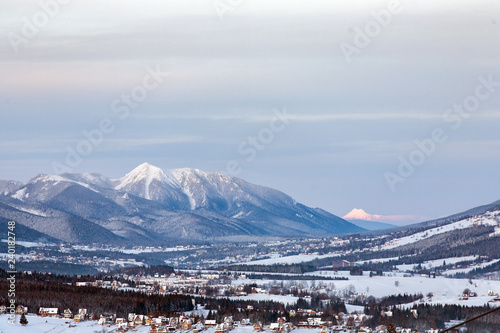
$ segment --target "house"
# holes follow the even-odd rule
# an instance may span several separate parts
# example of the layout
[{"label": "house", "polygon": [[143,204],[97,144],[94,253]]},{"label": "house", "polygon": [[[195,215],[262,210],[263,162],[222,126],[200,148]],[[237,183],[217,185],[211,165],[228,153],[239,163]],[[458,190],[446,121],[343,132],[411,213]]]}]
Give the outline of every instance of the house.
[{"label": "house", "polygon": [[86,319],[88,317],[87,313],[87,309],[79,309],[78,312],[78,314],[82,321]]},{"label": "house", "polygon": [[40,307],[39,311],[39,315],[43,317],[58,317],[58,308],[48,308]]},{"label": "house", "polygon": [[17,306],[15,311],[16,315],[26,314],[28,312],[28,308],[21,305],[19,305]]},{"label": "house", "polygon": [[228,316],[230,317],[225,317],[223,325],[224,325],[224,329],[227,331],[232,330],[234,327],[234,322],[232,316]]},{"label": "house", "polygon": [[332,266],[335,270],[335,268],[350,267],[354,267],[355,265],[355,264],[345,260],[341,260],[343,261],[336,261],[332,262]]},{"label": "house", "polygon": [[148,316],[145,316],[144,321],[145,321],[145,325],[148,326],[150,326],[152,323],[152,318]]},{"label": "house", "polygon": [[316,315],[316,312],[311,309],[303,309],[299,308],[297,311],[299,314],[304,315]]},{"label": "house", "polygon": [[[117,327],[117,329],[123,329],[127,328],[128,323],[127,322],[125,319],[126,318],[116,318],[115,324]],[[115,332],[117,332],[116,330]]]},{"label": "house", "polygon": [[225,333],[225,331],[222,324],[217,324],[219,325],[216,325],[215,333]]},{"label": "house", "polygon": [[176,329],[178,328],[179,324],[178,318],[176,317],[171,317],[169,320],[169,324],[170,326],[175,328]]},{"label": "house", "polygon": [[105,317],[101,315],[101,316],[98,322],[98,325],[102,326],[106,324],[106,319]]},{"label": "house", "polygon": [[205,327],[208,328],[215,327],[216,325],[216,320],[205,320]]},{"label": "house", "polygon": [[262,332],[264,331],[262,327],[261,323],[258,322],[254,324],[253,331],[256,332]]},{"label": "house", "polygon": [[194,325],[193,326],[193,333],[198,333],[204,330],[205,330],[205,325],[204,327],[203,323],[199,322]]},{"label": "house", "polygon": [[136,315],[134,319],[134,321],[133,319],[135,325],[143,325],[144,321],[144,315]]},{"label": "house", "polygon": [[84,320],[84,318],[83,320],[79,314],[76,314],[73,319],[75,322],[80,322]]},{"label": "house", "polygon": [[129,322],[133,322],[135,319],[136,314],[134,313],[129,313],[128,316],[128,320]]},{"label": "house", "polygon": [[191,329],[192,325],[192,323],[191,319],[187,318],[182,320],[182,325],[181,323],[182,330],[187,330]]},{"label": "house", "polygon": [[278,323],[271,323],[269,329],[272,331],[278,331],[280,328],[280,324]]},{"label": "house", "polygon": [[65,317],[63,318],[70,319],[74,316],[73,315],[70,309],[66,309],[64,312],[63,316]]},{"label": "house", "polygon": [[0,306],[0,314],[3,314],[7,312],[7,307],[5,305],[1,305],[3,306]]}]

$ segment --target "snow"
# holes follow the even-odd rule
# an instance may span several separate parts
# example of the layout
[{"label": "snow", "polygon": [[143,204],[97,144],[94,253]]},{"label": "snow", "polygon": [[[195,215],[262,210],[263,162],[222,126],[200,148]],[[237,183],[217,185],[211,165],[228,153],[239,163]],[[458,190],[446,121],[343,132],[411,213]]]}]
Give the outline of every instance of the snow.
[{"label": "snow", "polygon": [[248,294],[250,295],[242,296],[233,296],[229,297],[229,299],[234,300],[240,300],[261,301],[274,301],[279,302],[284,304],[288,304],[292,305],[296,303],[299,298],[300,297],[281,295],[280,295],[258,294]]},{"label": "snow", "polygon": [[392,260],[397,260],[400,258],[398,257],[392,257],[388,258],[381,258],[368,260],[356,261],[355,263],[360,265],[372,262],[373,263],[381,263],[388,262]]},{"label": "snow", "polygon": [[142,262],[134,262],[118,260],[105,260],[105,262],[115,265],[123,267],[130,266],[144,266],[146,265]]},{"label": "snow", "polygon": [[27,197],[26,193],[27,189],[28,188],[23,188],[19,190],[16,193],[10,197],[23,201],[25,197]]},{"label": "snow", "polygon": [[188,250],[189,249],[174,247],[170,248],[154,249],[156,248],[150,249],[140,249],[124,250],[120,250],[120,252],[127,254],[137,254],[144,253],[163,252],[172,252]]},{"label": "snow", "polygon": [[[471,284],[468,279],[457,279],[440,276],[433,278],[418,275],[412,276],[403,276],[403,273],[387,273],[383,276],[377,276],[369,277],[369,272],[364,272],[364,276],[352,276],[346,271],[332,272],[334,271],[317,271],[306,274],[311,276],[311,280],[283,280],[283,283],[300,283],[306,288],[313,286],[327,286],[336,290],[337,294],[341,294],[345,292],[349,289],[355,289],[355,292],[364,293],[368,296],[373,296],[377,298],[400,294],[416,294],[421,293],[425,296],[429,293],[435,294],[431,300],[426,301],[441,302],[444,304],[457,304],[464,289],[468,288],[478,294],[478,297],[472,297],[467,301],[463,301],[468,305],[483,305],[493,298],[487,294],[491,289],[495,293],[500,293],[500,281],[494,280],[479,280],[473,279]],[[236,280],[232,284],[242,284],[257,283],[259,286],[274,283],[280,283],[281,280],[247,280]],[[313,280],[314,276],[331,277],[339,277],[343,276],[348,278],[348,280]],[[279,300],[279,296],[263,294],[254,294],[247,297],[258,295],[264,299]]]},{"label": "snow", "polygon": [[12,206],[18,210],[34,215],[35,215],[43,217],[47,217],[48,216],[44,213],[38,210],[30,208],[25,208],[16,206]]},{"label": "snow", "polygon": [[[96,331],[101,331],[103,327],[98,325],[96,321],[87,321],[76,323],[69,319],[53,318],[46,318],[28,314],[26,317],[28,321],[28,325],[24,326],[20,325],[19,322],[20,316],[16,316],[16,325],[8,324],[8,315],[0,315],[0,333],[59,333],[63,332],[82,333],[93,333]],[[137,326],[137,332],[144,333],[149,331],[149,326]],[[104,327],[107,333],[116,327],[115,326],[108,328]],[[70,328],[68,323],[72,322],[76,326]]]},{"label": "snow", "polygon": [[282,257],[278,254],[273,254],[271,258],[253,261],[245,262],[239,264],[254,265],[264,265],[285,264],[289,264],[306,262],[315,260],[320,259],[332,257],[337,257],[341,255],[338,253],[329,253],[331,254],[318,255],[306,254],[302,254]]},{"label": "snow", "polygon": [[[7,322],[7,315],[0,315],[0,333],[60,333],[64,332],[81,333],[93,333],[97,331],[100,332],[104,328],[106,332],[112,332],[116,327],[114,325],[108,328],[107,327],[99,326],[96,321],[86,321],[78,323],[73,323],[76,327],[69,328],[68,322],[73,322],[67,319],[37,317],[33,315],[27,315],[28,325],[22,327],[19,323],[19,315],[16,319],[16,325],[12,325]],[[230,331],[233,333],[253,333],[253,328],[252,324],[247,326],[240,326]],[[318,333],[319,329],[297,329],[293,332],[300,333]],[[140,326],[136,326],[136,332],[141,333],[149,332],[150,328],[149,326]],[[204,331],[207,333],[215,333],[215,326]]]},{"label": "snow", "polygon": [[155,166],[153,166],[147,163],[143,163],[134,169],[123,177],[117,180],[119,184],[115,186],[115,190],[120,190],[134,185],[144,180],[144,195],[147,200],[151,199],[149,188],[151,184],[154,180],[174,186],[179,188],[179,185],[175,179],[172,176],[170,177],[161,169]]},{"label": "snow", "polygon": [[346,309],[348,313],[355,313],[353,312],[360,313],[364,313],[364,306],[355,305],[347,304],[346,305]]},{"label": "snow", "polygon": [[246,213],[239,211],[241,212],[239,212],[236,214],[231,217],[233,218],[238,218],[244,215]]},{"label": "snow", "polygon": [[363,209],[359,209],[355,208],[350,212],[341,218],[346,219],[354,219],[370,221],[378,221],[383,217],[380,215],[374,215],[366,213]]},{"label": "snow", "polygon": [[[424,268],[431,268],[438,267],[443,265],[443,261],[445,261],[447,265],[451,264],[455,264],[459,262],[466,261],[470,261],[474,260],[478,258],[478,256],[464,256],[462,257],[458,257],[438,259],[436,260],[425,261],[420,265]],[[403,271],[414,270],[414,267],[418,265],[419,264],[402,264],[396,266],[398,270]]]},{"label": "snow", "polygon": [[467,273],[477,268],[483,268],[494,264],[500,261],[500,259],[496,259],[488,262],[475,265],[467,268],[457,269],[451,269],[444,272],[442,273],[445,275],[453,275],[459,273]]},{"label": "snow", "polygon": [[190,209],[193,210],[195,210],[196,206],[196,202],[193,196],[193,195],[189,189],[190,188],[183,188],[183,193],[188,197],[190,205]]},{"label": "snow", "polygon": [[[20,241],[16,240],[16,245],[20,245],[26,247],[35,247],[44,246],[44,244],[40,243],[24,241]],[[7,242],[9,241],[5,239],[1,239],[1,242]]]},{"label": "snow", "polygon": [[97,190],[93,189],[90,185],[80,182],[76,181],[57,175],[42,175],[35,180],[34,179],[34,183],[41,181],[42,182],[54,182],[53,186],[54,185],[56,185],[61,182],[65,182],[74,183],[89,189],[97,193],[99,193]]},{"label": "snow", "polygon": [[414,234],[400,239],[395,239],[390,242],[386,243],[383,247],[383,249],[390,249],[405,245],[414,243],[434,236],[440,234],[452,231],[454,230],[470,228],[476,225],[484,225],[497,226],[498,224],[494,217],[496,213],[487,213],[478,218],[470,218],[466,219],[439,227],[433,228],[420,232]]}]

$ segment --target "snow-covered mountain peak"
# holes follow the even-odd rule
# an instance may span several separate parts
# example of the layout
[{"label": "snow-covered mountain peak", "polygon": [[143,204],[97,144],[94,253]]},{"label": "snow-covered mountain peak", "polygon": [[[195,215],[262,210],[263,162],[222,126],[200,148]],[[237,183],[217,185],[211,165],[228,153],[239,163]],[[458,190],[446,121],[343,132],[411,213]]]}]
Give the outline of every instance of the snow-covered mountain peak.
[{"label": "snow-covered mountain peak", "polygon": [[74,183],[87,188],[91,188],[90,187],[87,183],[78,181],[78,180],[68,178],[64,174],[62,175],[54,175],[40,174],[28,181],[28,183],[34,184],[40,182],[44,183],[48,183],[48,182],[52,183],[52,186],[56,185],[60,183]]},{"label": "snow-covered mountain peak", "polygon": [[344,216],[343,217],[344,219],[351,220],[359,220],[374,221],[378,221],[380,220],[382,216],[380,215],[374,215],[366,213],[363,209],[359,209],[355,208],[353,210]]},{"label": "snow-covered mountain peak", "polygon": [[143,163],[137,167],[120,179],[116,180],[118,184],[115,187],[115,189],[119,190],[130,186],[136,184],[144,182],[151,185],[151,182],[156,181],[163,183],[167,183],[171,185],[177,185],[176,180],[172,177],[168,175],[160,168],[147,163]]},{"label": "snow-covered mountain peak", "polygon": [[343,216],[343,219],[350,220],[359,220],[375,222],[383,222],[392,224],[397,225],[406,225],[430,220],[430,217],[414,215],[379,215],[366,213],[363,209],[355,209],[350,212],[347,215]]},{"label": "snow-covered mountain peak", "polygon": [[184,180],[190,178],[206,178],[208,174],[209,173],[193,168],[179,168],[171,170],[170,169],[170,173],[179,181]]}]

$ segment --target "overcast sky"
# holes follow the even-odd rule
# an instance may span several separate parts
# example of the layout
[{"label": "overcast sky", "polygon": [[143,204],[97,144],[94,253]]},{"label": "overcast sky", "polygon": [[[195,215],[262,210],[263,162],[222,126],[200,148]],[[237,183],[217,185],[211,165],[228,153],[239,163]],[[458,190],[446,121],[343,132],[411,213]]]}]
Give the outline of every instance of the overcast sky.
[{"label": "overcast sky", "polygon": [[[27,180],[39,173],[53,174],[55,165],[67,166],[74,172],[98,172],[116,179],[145,161],[165,169],[188,167],[228,173],[228,162],[239,166],[237,176],[255,183],[277,188],[306,204],[341,216],[356,207],[378,215],[407,214],[435,217],[450,214],[500,199],[500,85],[486,81],[500,82],[500,7],[497,1],[399,1],[277,1],[261,0],[151,1],[44,1],[0,1],[0,179]],[[82,159],[69,166],[68,149],[83,149],[86,138],[82,131],[102,134]],[[436,128],[444,139],[424,154],[414,140],[429,142]],[[415,161],[412,172],[397,171],[402,159]],[[468,102],[470,112],[453,111],[453,106]],[[274,121],[276,110],[290,114],[282,121]],[[121,97],[135,93],[128,107]]]}]

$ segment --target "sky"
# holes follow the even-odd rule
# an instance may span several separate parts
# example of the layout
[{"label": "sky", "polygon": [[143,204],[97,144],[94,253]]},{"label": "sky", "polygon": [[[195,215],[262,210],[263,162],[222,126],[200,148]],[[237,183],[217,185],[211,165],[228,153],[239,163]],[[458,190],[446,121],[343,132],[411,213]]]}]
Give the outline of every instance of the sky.
[{"label": "sky", "polygon": [[497,1],[340,1],[248,0],[116,1],[40,0],[40,1],[0,1],[0,179],[26,181],[39,173],[96,172],[118,179],[144,161],[166,170],[183,167],[221,172],[281,190],[301,202],[342,216],[357,207],[371,214],[440,217],[500,199],[500,62],[500,7]]}]

